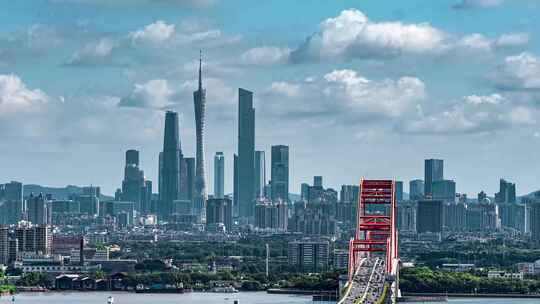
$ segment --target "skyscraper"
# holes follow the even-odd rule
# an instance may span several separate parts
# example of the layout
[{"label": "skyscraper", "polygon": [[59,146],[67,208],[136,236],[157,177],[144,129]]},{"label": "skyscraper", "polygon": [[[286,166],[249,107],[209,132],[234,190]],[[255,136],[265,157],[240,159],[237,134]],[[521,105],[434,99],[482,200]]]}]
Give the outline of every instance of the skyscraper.
[{"label": "skyscraper", "polygon": [[216,152],[214,159],[214,197],[217,198],[223,198],[224,196],[224,174],[225,158],[223,152]]},{"label": "skyscraper", "polygon": [[313,186],[318,187],[323,187],[323,177],[321,176],[314,176],[314,179]]},{"label": "skyscraper", "polygon": [[403,182],[401,181],[396,181],[395,184],[395,194],[396,202],[400,202],[403,201]]},{"label": "skyscraper", "polygon": [[41,192],[38,196],[30,195],[27,200],[27,215],[28,219],[32,224],[39,225],[43,225],[49,223],[47,216],[48,212],[45,198]]},{"label": "skyscraper", "polygon": [[455,202],[456,198],[456,185],[455,181],[451,180],[442,180],[438,181],[434,181],[432,184],[432,198],[439,200],[442,200],[446,202]]},{"label": "skyscraper", "polygon": [[271,188],[272,200],[276,201],[280,199],[284,201],[288,201],[289,181],[289,147],[284,145],[278,145],[272,146],[271,155]]},{"label": "skyscraper", "polygon": [[265,156],[265,152],[263,151],[255,151],[255,194],[256,198],[260,198],[265,196],[264,190],[265,184],[266,186],[266,179]]},{"label": "skyscraper", "polygon": [[193,93],[195,114],[196,136],[196,170],[195,187],[194,208],[195,214],[200,215],[205,212],[205,206],[207,198],[205,163],[205,153],[204,140],[205,120],[206,98],[206,92],[202,85],[202,54],[201,54],[199,65],[198,90]]},{"label": "skyscraper", "polygon": [[516,203],[516,187],[515,183],[508,182],[504,179],[500,179],[500,187],[499,192],[495,193],[495,202],[500,204],[501,203]]},{"label": "skyscraper", "polygon": [[409,196],[410,200],[418,200],[423,198],[424,196],[424,187],[425,189],[424,181],[419,179],[417,179],[409,182]]},{"label": "skyscraper", "polygon": [[165,118],[165,126],[163,150],[160,154],[159,179],[159,194],[160,204],[159,213],[162,218],[167,218],[172,214],[173,201],[180,198],[181,171],[180,173],[182,159],[181,144],[179,136],[179,128],[178,113],[171,111],[167,111]]},{"label": "skyscraper", "polygon": [[238,147],[237,170],[237,180],[238,208],[240,217],[252,217],[254,213],[255,195],[254,176],[255,172],[254,167],[255,163],[254,159],[255,155],[255,110],[253,107],[253,93],[249,91],[239,88],[239,95],[238,122]]},{"label": "skyscraper", "polygon": [[127,201],[133,202],[135,206],[135,210],[141,211],[142,207],[142,200],[145,196],[142,194],[146,192],[145,187],[144,173],[139,167],[139,151],[135,150],[127,150],[125,155],[126,159],[126,162],[124,170],[124,179],[122,182],[122,200]]},{"label": "skyscraper", "polygon": [[22,216],[25,211],[24,209],[23,194],[23,184],[18,182],[12,181],[12,182],[1,185],[3,194],[4,205],[0,205],[0,223],[15,224],[22,219]]},{"label": "skyscraper", "polygon": [[426,159],[425,162],[425,174],[424,195],[427,197],[433,197],[433,182],[440,181],[444,179],[443,168],[444,167],[443,160],[439,159]]}]

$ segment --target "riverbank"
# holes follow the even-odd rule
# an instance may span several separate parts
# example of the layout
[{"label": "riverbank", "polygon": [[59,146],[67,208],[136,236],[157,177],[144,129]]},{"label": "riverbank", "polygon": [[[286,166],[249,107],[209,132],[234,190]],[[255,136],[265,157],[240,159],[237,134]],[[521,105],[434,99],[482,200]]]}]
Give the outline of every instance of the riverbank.
[{"label": "riverbank", "polygon": [[530,299],[540,299],[540,294],[523,294],[501,293],[502,294],[496,293],[475,294],[465,293],[408,293],[406,292],[402,294],[405,297],[438,297],[459,298],[514,298],[519,299],[517,298]]}]

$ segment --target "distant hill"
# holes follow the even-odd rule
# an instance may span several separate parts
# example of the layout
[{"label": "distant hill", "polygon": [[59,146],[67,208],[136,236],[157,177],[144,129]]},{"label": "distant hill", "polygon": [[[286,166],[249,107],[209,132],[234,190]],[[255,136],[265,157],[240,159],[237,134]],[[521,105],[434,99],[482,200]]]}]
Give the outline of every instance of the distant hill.
[{"label": "distant hill", "polygon": [[[51,194],[54,199],[61,200],[68,199],[71,194],[81,194],[83,187],[72,185],[68,185],[61,188],[51,187],[33,184],[24,184],[23,187],[23,191],[25,196],[29,195],[30,193],[37,194],[41,193],[46,194]],[[101,194],[100,200],[109,200],[114,198],[112,197]]]}]

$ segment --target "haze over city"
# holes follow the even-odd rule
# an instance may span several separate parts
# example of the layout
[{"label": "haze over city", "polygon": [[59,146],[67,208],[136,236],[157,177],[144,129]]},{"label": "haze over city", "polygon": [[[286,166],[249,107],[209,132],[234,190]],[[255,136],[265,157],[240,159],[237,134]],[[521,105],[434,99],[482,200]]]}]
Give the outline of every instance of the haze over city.
[{"label": "haze over city", "polygon": [[[300,193],[300,183],[309,181],[313,175],[324,175],[326,184],[337,189],[342,184],[357,183],[361,177],[393,177],[400,180],[422,178],[423,158],[445,158],[447,177],[457,181],[457,191],[474,195],[481,190],[495,194],[501,177],[517,182],[519,195],[538,190],[539,162],[535,161],[540,143],[538,92],[540,88],[539,30],[535,21],[539,8],[537,1],[494,1],[464,0],[387,2],[373,1],[319,1],[306,10],[301,2],[279,1],[263,4],[246,1],[131,1],[41,0],[4,2],[0,11],[0,126],[2,132],[0,165],[4,179],[55,186],[100,184],[104,193],[113,194],[122,178],[123,151],[132,148],[141,150],[141,165],[149,179],[157,180],[158,155],[163,143],[164,109],[179,111],[182,147],[185,155],[195,155],[195,130],[192,91],[196,90],[198,53],[203,49],[203,74],[207,97],[206,167],[211,169],[214,152],[223,151],[226,157],[225,192],[232,193],[232,156],[237,147],[237,87],[253,91],[256,114],[256,149],[269,151],[271,144],[289,144],[291,192]],[[208,180],[213,180],[212,170],[208,170]]]}]

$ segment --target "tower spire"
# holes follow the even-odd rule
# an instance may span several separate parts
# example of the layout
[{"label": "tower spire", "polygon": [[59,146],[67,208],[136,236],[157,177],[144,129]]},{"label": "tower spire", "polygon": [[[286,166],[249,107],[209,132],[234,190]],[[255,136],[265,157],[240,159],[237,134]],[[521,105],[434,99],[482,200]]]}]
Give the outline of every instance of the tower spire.
[{"label": "tower spire", "polygon": [[202,50],[200,50],[199,67],[199,91],[202,91]]}]

